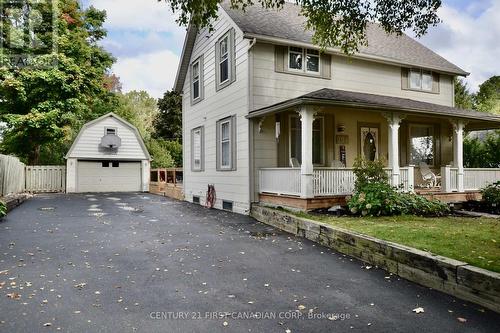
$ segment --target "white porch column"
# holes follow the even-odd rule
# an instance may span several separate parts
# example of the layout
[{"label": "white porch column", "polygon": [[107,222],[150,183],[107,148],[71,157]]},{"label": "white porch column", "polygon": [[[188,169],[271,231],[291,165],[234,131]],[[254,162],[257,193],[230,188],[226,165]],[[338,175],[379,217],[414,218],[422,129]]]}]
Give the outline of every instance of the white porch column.
[{"label": "white porch column", "polygon": [[463,154],[463,134],[465,123],[460,120],[455,121],[457,122],[453,122],[453,127],[454,131],[453,136],[453,147],[454,167],[458,168],[457,177],[457,188],[458,192],[464,192],[464,177]]},{"label": "white porch column", "polygon": [[301,118],[301,189],[301,198],[311,198],[314,196],[313,183],[313,154],[312,150],[313,140],[313,131],[314,111],[311,106],[302,106],[299,111]]},{"label": "white porch column", "polygon": [[386,114],[385,116],[388,122],[389,131],[388,134],[388,165],[391,170],[392,176],[390,180],[392,186],[400,186],[400,173],[399,158],[400,160],[399,151],[399,132],[400,124],[404,116],[396,113],[392,113],[390,114]]}]

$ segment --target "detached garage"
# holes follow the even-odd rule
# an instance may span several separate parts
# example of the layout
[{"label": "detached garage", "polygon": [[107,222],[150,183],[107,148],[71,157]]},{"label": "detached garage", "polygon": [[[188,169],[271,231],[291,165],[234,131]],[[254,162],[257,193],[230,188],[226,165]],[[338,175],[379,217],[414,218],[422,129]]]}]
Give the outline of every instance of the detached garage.
[{"label": "detached garage", "polygon": [[66,156],[67,162],[67,193],[82,192],[145,192],[149,191],[150,156],[138,131],[133,125],[113,113],[109,113],[84,125]]}]

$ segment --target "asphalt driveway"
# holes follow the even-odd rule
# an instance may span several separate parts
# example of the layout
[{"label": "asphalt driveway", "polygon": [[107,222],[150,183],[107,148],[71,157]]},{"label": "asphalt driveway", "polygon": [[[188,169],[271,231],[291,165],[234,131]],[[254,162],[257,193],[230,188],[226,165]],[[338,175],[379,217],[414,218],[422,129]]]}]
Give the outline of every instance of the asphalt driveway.
[{"label": "asphalt driveway", "polygon": [[[256,222],[251,218],[225,212],[208,210],[196,205],[147,194],[110,194],[106,195],[43,195],[35,197],[13,211],[0,224],[0,332],[7,332],[312,332],[499,332],[500,316],[480,307],[400,279],[376,268],[368,268],[358,261]],[[411,310],[422,306],[425,312],[417,314]]]}]

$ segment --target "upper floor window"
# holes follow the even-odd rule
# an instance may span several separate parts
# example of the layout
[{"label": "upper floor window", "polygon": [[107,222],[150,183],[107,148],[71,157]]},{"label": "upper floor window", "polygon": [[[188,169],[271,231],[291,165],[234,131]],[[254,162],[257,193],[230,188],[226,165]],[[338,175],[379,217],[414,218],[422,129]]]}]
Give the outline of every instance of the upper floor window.
[{"label": "upper floor window", "polygon": [[419,69],[402,69],[402,85],[403,89],[417,90],[422,91],[428,92],[439,93],[439,74],[427,70]]},{"label": "upper floor window", "polygon": [[203,56],[201,56],[192,63],[191,68],[191,101],[193,104],[203,99],[204,86],[203,79]]},{"label": "upper floor window", "polygon": [[[288,52],[288,66],[289,70],[298,71],[314,74],[319,74],[320,70],[320,58],[319,51],[315,50],[296,47],[290,46]],[[305,58],[305,63],[303,62]]]},{"label": "upper floor window", "polygon": [[219,90],[229,85],[234,82],[236,77],[235,74],[236,69],[235,68],[234,41],[234,31],[235,30],[231,29],[226,33],[217,41],[216,46],[216,90]]}]

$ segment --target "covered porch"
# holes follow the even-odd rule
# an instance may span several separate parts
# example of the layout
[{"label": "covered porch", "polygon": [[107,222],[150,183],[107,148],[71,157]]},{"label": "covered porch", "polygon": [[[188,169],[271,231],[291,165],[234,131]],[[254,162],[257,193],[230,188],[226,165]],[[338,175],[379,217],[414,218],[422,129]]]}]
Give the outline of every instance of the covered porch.
[{"label": "covered porch", "polygon": [[475,169],[464,168],[463,157],[463,139],[466,131],[496,128],[500,127],[500,118],[487,114],[400,98],[327,89],[323,89],[315,92],[252,112],[248,117],[253,119],[253,135],[254,201],[308,210],[342,204],[353,191],[355,178],[352,166],[357,156],[371,160],[380,159],[384,161],[391,184],[407,192],[415,191],[429,197],[449,202],[465,201],[479,198],[479,190],[486,185],[500,179],[500,169]]}]

